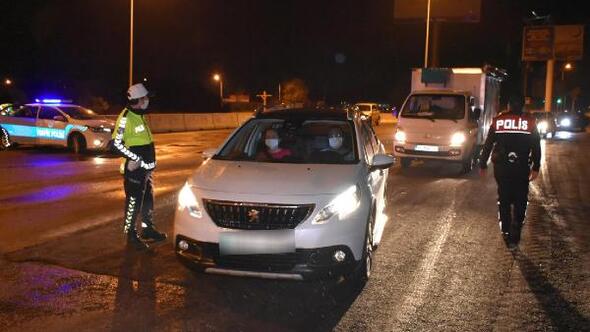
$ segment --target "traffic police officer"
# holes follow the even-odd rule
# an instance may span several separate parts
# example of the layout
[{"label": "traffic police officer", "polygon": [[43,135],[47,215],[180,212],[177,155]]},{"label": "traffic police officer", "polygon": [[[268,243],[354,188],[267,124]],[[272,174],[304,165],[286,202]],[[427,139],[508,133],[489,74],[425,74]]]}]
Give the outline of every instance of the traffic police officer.
[{"label": "traffic police officer", "polygon": [[[150,249],[147,242],[158,242],[166,239],[166,234],[156,230],[153,223],[153,212],[154,200],[152,174],[156,164],[155,149],[151,132],[144,117],[149,104],[148,91],[142,83],[130,86],[127,95],[129,101],[128,105],[119,115],[113,135],[114,142],[113,147],[125,158],[120,171],[124,176],[124,188],[126,196],[125,208],[124,231],[127,235],[127,243],[140,250]],[[141,239],[137,233],[136,221],[140,211],[142,219]]]},{"label": "traffic police officer", "polygon": [[491,152],[494,168],[494,175],[498,188],[498,195],[499,217],[504,238],[511,247],[516,246],[520,240],[520,234],[528,202],[529,181],[534,180],[538,175],[540,167],[541,150],[540,145],[540,137],[536,127],[535,119],[527,114],[523,114],[523,98],[519,94],[510,98],[507,111],[500,113],[493,121],[482,151],[480,161],[480,175],[485,175],[488,160]]}]

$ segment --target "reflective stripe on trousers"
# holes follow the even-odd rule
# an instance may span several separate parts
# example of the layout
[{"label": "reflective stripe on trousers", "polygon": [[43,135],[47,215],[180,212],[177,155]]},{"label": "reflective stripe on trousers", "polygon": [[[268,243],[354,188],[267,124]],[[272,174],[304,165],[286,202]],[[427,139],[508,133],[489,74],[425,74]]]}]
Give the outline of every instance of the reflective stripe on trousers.
[{"label": "reflective stripe on trousers", "polygon": [[124,233],[137,232],[136,223],[138,215],[141,213],[142,219],[142,226],[147,227],[153,225],[153,206],[154,202],[153,191],[153,185],[152,172],[140,169],[131,172],[127,170],[125,171],[124,180],[124,184],[126,199],[124,226]]}]

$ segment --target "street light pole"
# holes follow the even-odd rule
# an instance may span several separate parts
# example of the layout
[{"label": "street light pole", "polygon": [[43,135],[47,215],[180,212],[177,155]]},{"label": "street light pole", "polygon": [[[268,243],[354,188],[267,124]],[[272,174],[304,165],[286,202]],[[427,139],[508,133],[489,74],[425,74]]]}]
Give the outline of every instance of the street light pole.
[{"label": "street light pole", "polygon": [[220,102],[220,106],[223,107],[223,82],[222,78],[220,74],[214,74],[212,79],[218,82],[219,82],[219,88]]},{"label": "street light pole", "polygon": [[427,7],[426,28],[425,44],[424,63],[424,68],[428,68],[428,62],[429,42],[429,38],[430,22],[430,18],[431,0],[427,0]]},{"label": "street light pole", "polygon": [[133,83],[133,52],[134,36],[133,31],[134,33],[134,0],[130,0],[130,40],[129,61],[129,85],[130,87]]}]

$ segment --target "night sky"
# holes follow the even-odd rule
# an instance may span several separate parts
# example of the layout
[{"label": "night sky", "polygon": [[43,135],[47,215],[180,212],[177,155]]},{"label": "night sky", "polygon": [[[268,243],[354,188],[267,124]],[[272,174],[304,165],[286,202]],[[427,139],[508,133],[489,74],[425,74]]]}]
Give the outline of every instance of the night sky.
[{"label": "night sky", "polygon": [[[252,0],[248,1],[192,0],[135,0],[135,80],[147,78],[149,88],[157,93],[154,103],[160,111],[210,111],[216,104],[218,86],[210,78],[215,71],[223,74],[225,94],[243,92],[253,96],[264,89],[276,95],[279,82],[295,78],[303,79],[309,88],[311,99],[331,102],[364,100],[400,104],[409,90],[410,68],[423,66],[425,24],[394,22],[394,0],[314,0]],[[0,87],[0,103],[14,98],[30,100],[41,95],[64,96],[77,102],[88,101],[90,97],[101,97],[112,106],[122,103],[128,80],[129,0],[2,0],[0,6],[3,19],[0,23],[0,78],[14,80],[13,87]],[[590,17],[584,9],[587,1],[551,1],[483,0],[481,23],[443,23],[441,29],[440,66],[480,66],[486,63],[507,69],[511,77],[505,86],[510,89],[521,86],[522,66],[520,59],[523,20],[532,17],[531,9],[539,15],[550,15],[553,24],[587,24]],[[589,64],[585,57],[568,76],[564,89],[581,86],[583,101],[590,101]],[[544,68],[542,63],[532,63],[530,91],[542,90]],[[586,31],[585,50],[590,41]]]}]

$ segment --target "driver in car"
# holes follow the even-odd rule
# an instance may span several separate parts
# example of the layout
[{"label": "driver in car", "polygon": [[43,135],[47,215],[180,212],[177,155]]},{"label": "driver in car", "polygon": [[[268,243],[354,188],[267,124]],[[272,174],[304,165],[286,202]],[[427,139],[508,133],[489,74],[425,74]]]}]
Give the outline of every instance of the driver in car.
[{"label": "driver in car", "polygon": [[264,135],[264,149],[257,154],[256,160],[280,160],[290,156],[292,156],[292,150],[284,147],[280,146],[281,141],[278,133],[275,129],[271,128],[266,128]]}]

